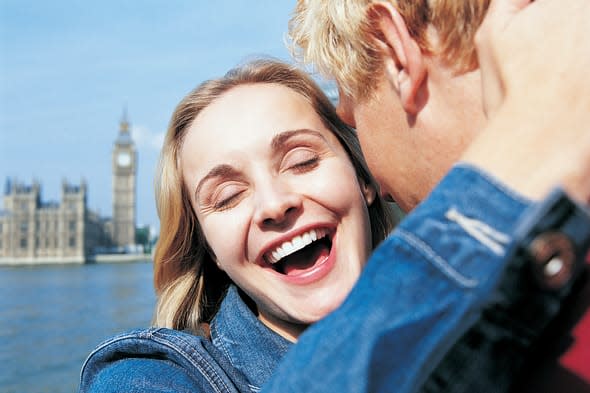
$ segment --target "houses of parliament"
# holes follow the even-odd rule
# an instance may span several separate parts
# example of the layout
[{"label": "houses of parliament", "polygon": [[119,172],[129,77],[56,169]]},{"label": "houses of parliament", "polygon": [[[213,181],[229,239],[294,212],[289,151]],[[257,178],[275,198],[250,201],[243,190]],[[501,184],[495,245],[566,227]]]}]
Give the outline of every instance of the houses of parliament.
[{"label": "houses of parliament", "polygon": [[101,217],[87,206],[88,186],[84,180],[79,184],[72,184],[64,180],[62,183],[60,203],[41,201],[41,184],[35,181],[31,184],[24,184],[10,179],[6,180],[3,198],[3,210],[0,210],[0,264],[53,263],[84,263],[92,260],[99,253],[123,253],[133,249],[135,244],[136,218],[136,188],[137,154],[126,115],[124,113],[112,152],[112,218]]}]

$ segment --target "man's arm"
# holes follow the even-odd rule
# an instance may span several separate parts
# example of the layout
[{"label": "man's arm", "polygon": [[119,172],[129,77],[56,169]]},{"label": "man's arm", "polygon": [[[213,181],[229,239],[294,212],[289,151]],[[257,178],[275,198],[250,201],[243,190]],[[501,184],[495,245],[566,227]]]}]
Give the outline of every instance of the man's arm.
[{"label": "man's arm", "polygon": [[284,360],[265,391],[275,392],[348,392],[381,391],[411,392],[416,390],[449,348],[478,317],[498,282],[506,264],[504,260],[512,242],[511,229],[530,203],[485,174],[468,165],[458,165],[444,179],[426,201],[415,209],[374,253],[349,297],[339,309],[308,329]]},{"label": "man's arm", "polygon": [[[583,0],[571,1],[573,9],[555,0],[536,1],[533,11],[491,13],[492,26],[502,26],[479,35],[480,42],[486,42],[495,55],[488,57],[497,63],[491,68],[500,81],[502,100],[487,128],[466,153],[464,160],[483,170],[455,168],[424,203],[403,222],[397,232],[384,243],[370,261],[358,284],[342,307],[305,333],[269,384],[266,391],[385,391],[408,392],[417,390],[427,373],[475,320],[493,295],[507,264],[507,249],[513,238],[515,225],[528,204],[518,194],[537,200],[557,184],[562,184],[580,200],[588,200],[590,172],[590,90],[584,74],[589,70],[590,51],[585,22],[590,16],[589,2]],[[539,31],[552,38],[547,47],[538,44]],[[496,0],[495,7],[512,6],[520,0]],[[564,29],[553,21],[571,21],[574,25]],[[517,195],[500,184],[507,184]],[[508,23],[502,24],[501,18],[508,19]],[[500,181],[491,180],[485,173]]]},{"label": "man's arm", "polygon": [[485,109],[491,116],[489,125],[464,154],[463,159],[491,173],[508,186],[533,199],[540,199],[559,183],[573,196],[581,201],[590,202],[590,80],[587,76],[590,65],[590,29],[587,23],[590,12],[590,2],[582,0],[570,0],[564,1],[496,0],[491,3],[489,11],[476,37],[476,45],[482,74]]},{"label": "man's arm", "polygon": [[[483,310],[481,316],[450,350],[429,377],[420,391],[424,393],[465,393],[470,392],[487,393],[512,392],[517,380],[522,382],[517,390],[553,392],[556,388],[537,384],[531,389],[531,371],[536,371],[535,380],[560,380],[562,384],[570,384],[573,377],[565,380],[555,367],[539,372],[539,358],[544,359],[547,365],[558,351],[547,350],[558,343],[562,351],[569,347],[576,352],[576,346],[571,337],[573,322],[577,319],[574,315],[587,308],[589,303],[588,265],[584,262],[587,250],[590,246],[590,211],[584,206],[577,204],[560,190],[555,190],[549,197],[529,211],[516,228],[515,241],[519,246],[514,248],[503,276],[489,303]],[[577,368],[588,367],[588,361],[580,361]],[[583,342],[578,342],[577,348],[583,346]],[[581,391],[579,386],[571,391]],[[590,391],[589,384],[584,391]]]}]

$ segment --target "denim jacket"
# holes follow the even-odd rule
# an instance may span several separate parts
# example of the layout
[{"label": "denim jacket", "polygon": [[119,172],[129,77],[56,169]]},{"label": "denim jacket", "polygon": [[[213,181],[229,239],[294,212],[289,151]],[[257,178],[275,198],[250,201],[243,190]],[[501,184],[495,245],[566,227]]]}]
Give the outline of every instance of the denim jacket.
[{"label": "denim jacket", "polygon": [[219,310],[211,324],[211,338],[214,346],[224,354],[234,368],[241,372],[246,378],[250,391],[258,392],[274,371],[290,347],[292,343],[270,329],[261,322],[241,299],[239,290],[234,286],[230,286]]},{"label": "denim jacket", "polygon": [[[289,344],[263,326],[242,302],[236,302],[237,291],[231,289],[212,327],[212,342],[186,333],[157,329],[132,332],[107,341],[91,354],[82,371],[80,392],[131,392],[135,391],[174,392],[256,391],[272,373],[271,380],[262,388],[263,392],[416,392],[450,349],[478,320],[482,320],[483,311],[491,304],[509,304],[523,300],[507,296],[502,288],[513,284],[521,272],[508,270],[508,277],[502,275],[512,266],[504,259],[511,246],[513,227],[530,203],[479,171],[467,165],[456,165],[424,203],[417,207],[379,247],[370,258],[356,286],[340,308],[308,329],[273,372],[274,368]],[[225,311],[230,307],[237,307],[238,313],[234,314]],[[541,326],[547,321],[531,321],[534,326]],[[490,323],[492,327],[502,326],[502,321]],[[460,350],[466,344],[461,341],[457,344]],[[485,356],[490,358],[494,355],[489,350]]]},{"label": "denim jacket", "polygon": [[122,334],[106,341],[91,353],[82,370],[80,392],[225,392],[259,392],[291,345],[291,343],[262,324],[242,300],[236,287],[231,285],[211,325],[211,340],[185,332],[159,328],[137,330]]}]

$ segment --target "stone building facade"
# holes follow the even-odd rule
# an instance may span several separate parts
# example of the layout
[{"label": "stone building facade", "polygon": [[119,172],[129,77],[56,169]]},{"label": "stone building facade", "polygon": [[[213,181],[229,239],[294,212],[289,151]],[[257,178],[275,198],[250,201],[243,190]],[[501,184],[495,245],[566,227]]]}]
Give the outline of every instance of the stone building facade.
[{"label": "stone building facade", "polygon": [[111,242],[107,223],[87,207],[87,186],[85,182],[75,186],[63,180],[61,191],[61,203],[43,202],[41,198],[41,185],[37,182],[27,185],[9,180],[6,184],[3,201],[4,210],[0,215],[0,261],[7,263],[29,263],[33,262],[64,263],[82,263],[99,247],[111,247]]},{"label": "stone building facade", "polygon": [[[41,192],[41,184],[35,180],[32,184],[25,184],[10,179],[6,181],[3,198],[3,208],[0,212],[0,264],[53,263],[84,263],[99,253],[122,252],[127,248],[132,248],[135,242],[135,198],[136,153],[127,122],[124,117],[113,153],[115,164],[112,168],[113,182],[113,208],[113,219],[101,217],[87,206],[88,187],[84,180],[79,185],[70,184],[66,179],[62,182],[60,202],[43,202]],[[130,163],[120,157],[122,152],[129,154]],[[121,146],[121,134],[125,134],[123,148]]]}]

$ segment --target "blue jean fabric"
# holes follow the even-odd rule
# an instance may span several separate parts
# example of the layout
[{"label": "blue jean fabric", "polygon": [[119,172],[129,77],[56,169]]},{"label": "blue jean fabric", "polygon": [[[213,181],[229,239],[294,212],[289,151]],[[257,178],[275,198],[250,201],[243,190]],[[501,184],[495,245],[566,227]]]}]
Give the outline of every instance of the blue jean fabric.
[{"label": "blue jean fabric", "polygon": [[[287,355],[262,391],[269,392],[416,392],[451,346],[473,325],[492,298],[508,263],[504,259],[511,245],[511,230],[529,203],[475,169],[466,165],[457,165],[445,178],[428,199],[403,221],[393,234],[375,251],[356,286],[342,306],[328,317],[309,328]],[[214,323],[212,343],[190,334],[163,329],[134,332],[108,341],[91,354],[82,371],[81,392],[185,391],[202,392],[227,391],[257,391],[259,386],[273,371],[275,360],[270,361],[263,372],[250,373],[260,360],[247,351],[227,353],[236,342],[228,342]],[[237,330],[257,337],[261,333],[249,324],[236,323]],[[254,351],[266,351],[261,343]]]},{"label": "blue jean fabric", "polygon": [[507,263],[504,258],[511,245],[511,231],[529,203],[480,172],[466,165],[457,165],[442,181],[424,203],[417,207],[372,255],[359,281],[341,307],[306,331],[288,355],[263,391],[269,392],[416,392],[451,346],[480,316],[483,309],[492,296]]},{"label": "blue jean fabric", "polygon": [[269,379],[281,360],[293,344],[264,325],[247,306],[240,296],[238,289],[234,286],[230,286],[219,310],[211,324],[211,339],[215,347],[221,351],[230,361],[233,367],[243,374],[248,382],[249,389],[254,392],[260,391],[263,384]]},{"label": "blue jean fabric", "polygon": [[231,285],[212,323],[210,340],[185,332],[157,328],[136,330],[116,336],[100,345],[88,358],[82,370],[80,392],[250,392],[259,392],[262,384],[266,382],[292,344],[262,324],[244,302],[235,286]]}]

